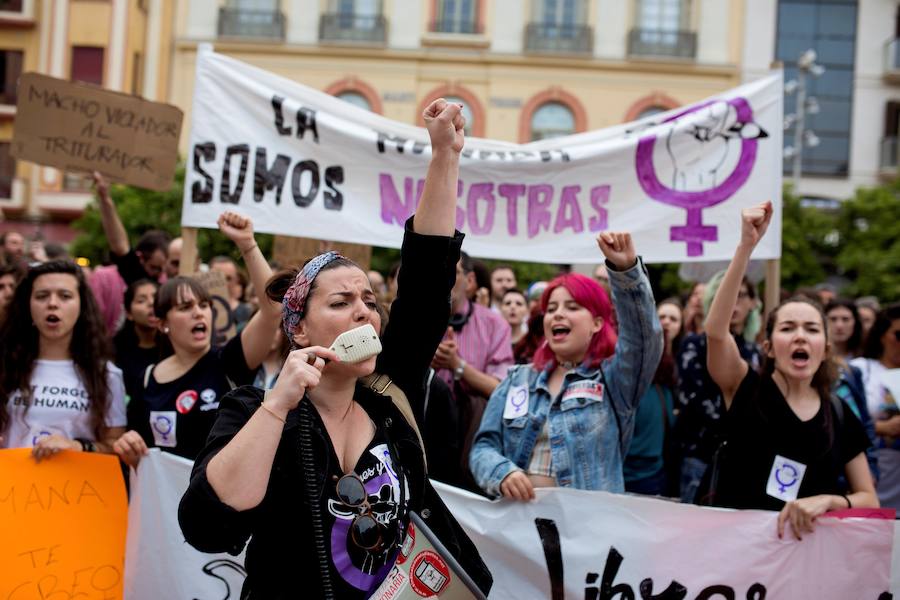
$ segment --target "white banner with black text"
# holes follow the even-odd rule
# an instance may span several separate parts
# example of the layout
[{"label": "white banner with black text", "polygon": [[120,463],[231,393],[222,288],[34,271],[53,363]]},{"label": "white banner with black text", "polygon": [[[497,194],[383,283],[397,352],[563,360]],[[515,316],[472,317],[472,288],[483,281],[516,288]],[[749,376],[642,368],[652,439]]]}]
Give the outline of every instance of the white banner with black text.
[{"label": "white banner with black text", "polygon": [[[753,256],[762,259],[780,258],[783,106],[782,73],[775,74],[687,106],[614,127],[522,144],[483,139],[467,139],[461,162],[456,227],[467,234],[465,248],[472,256],[550,263],[596,263],[602,260],[593,238],[602,230],[630,231],[647,263],[729,260],[740,237],[739,210],[767,199],[776,203],[774,222]],[[404,221],[416,210],[431,153],[427,130],[383,117],[306,86],[201,47],[198,55],[182,219],[182,226],[215,228],[218,215],[227,208],[251,216],[259,232],[399,248]]]},{"label": "white banner with black text", "polygon": [[[540,489],[534,502],[491,501],[436,482],[439,493],[476,544],[495,579],[490,599],[549,598],[553,600],[773,600],[782,598],[820,600],[891,600],[891,592],[900,598],[899,560],[900,535],[895,535],[895,521],[883,518],[893,511],[843,511],[838,518],[819,518],[815,532],[798,541],[791,536],[776,538],[776,512],[711,509],[642,497],[563,489]],[[244,575],[243,556],[206,555],[186,545],[177,521],[177,506],[189,480],[191,462],[153,449],[132,478],[125,574],[125,600],[157,600],[164,597],[191,600],[237,600]]]}]

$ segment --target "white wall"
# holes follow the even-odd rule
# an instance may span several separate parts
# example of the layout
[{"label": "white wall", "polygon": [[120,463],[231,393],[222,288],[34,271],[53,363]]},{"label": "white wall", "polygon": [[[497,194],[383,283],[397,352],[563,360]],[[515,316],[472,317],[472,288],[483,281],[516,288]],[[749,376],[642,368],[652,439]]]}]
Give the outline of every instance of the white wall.
[{"label": "white wall", "polygon": [[318,43],[318,28],[320,13],[320,3],[316,0],[282,0],[282,8],[285,12],[286,24],[286,43],[293,44],[312,45]]},{"label": "white wall", "polygon": [[746,82],[755,80],[766,75],[774,58],[776,40],[777,0],[748,0],[744,3],[743,34],[744,43],[741,62],[742,80]]},{"label": "white wall", "polygon": [[627,40],[630,27],[630,12],[629,3],[621,0],[596,0],[596,31],[594,51],[595,56],[606,59],[625,60],[627,52]]},{"label": "white wall", "polygon": [[495,0],[488,3],[488,10],[494,8],[491,17],[491,30],[486,32],[491,38],[490,52],[517,54],[523,52],[525,28],[530,18],[522,0]]},{"label": "white wall", "polygon": [[[697,62],[701,64],[729,64],[729,36],[731,20],[731,2],[720,0],[702,0],[697,3],[699,14],[697,49]],[[756,4],[756,0],[751,3]]]},{"label": "white wall", "polygon": [[207,0],[202,1],[187,1],[187,19],[184,34],[189,39],[209,40],[217,38],[218,8],[219,10],[218,2]]}]

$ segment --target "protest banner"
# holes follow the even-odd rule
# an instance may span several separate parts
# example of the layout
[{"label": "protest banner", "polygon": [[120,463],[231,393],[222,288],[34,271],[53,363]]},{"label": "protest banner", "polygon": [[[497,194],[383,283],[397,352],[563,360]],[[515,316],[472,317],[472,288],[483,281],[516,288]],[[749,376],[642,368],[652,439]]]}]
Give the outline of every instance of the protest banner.
[{"label": "protest banner", "polygon": [[[900,573],[891,573],[896,525],[891,511],[842,511],[843,518],[819,518],[815,532],[798,541],[789,536],[779,540],[775,532],[776,512],[711,509],[643,497],[564,489],[539,489],[535,502],[492,501],[436,482],[441,497],[475,542],[495,579],[490,599],[549,598],[553,599],[622,600],[661,598],[668,600],[727,600],[822,599],[886,600],[891,581],[900,586]],[[142,460],[137,475],[133,475],[125,587],[128,600],[156,600],[164,590],[165,597],[238,599],[243,575],[243,557],[200,554],[185,544],[177,522],[177,505],[188,484],[191,462],[156,450]],[[870,515],[889,519],[848,517],[853,514]]]},{"label": "protest banner", "polygon": [[[495,577],[491,598],[583,598],[593,600],[626,600],[660,598],[676,600],[763,600],[767,598],[886,600],[891,578],[891,557],[895,524],[893,511],[844,511],[832,514],[846,518],[818,518],[815,531],[798,541],[789,533],[779,540],[776,533],[777,513],[768,511],[711,509],[652,498],[557,488],[536,490],[537,500],[527,503],[511,501],[492,502],[468,492],[436,483],[443,500],[469,533]],[[855,518],[850,515],[867,515],[880,518]]]},{"label": "protest banner", "polygon": [[13,156],[40,164],[69,170],[98,171],[111,180],[155,190],[168,190],[172,185],[178,154],[178,144],[183,116],[183,112],[175,106],[153,102],[83,83],[71,82],[32,72],[23,74],[19,80],[14,136],[12,150]]},{"label": "protest banner", "polygon": [[301,265],[307,260],[319,254],[333,250],[344,256],[351,259],[363,269],[368,269],[370,265],[372,252],[371,246],[365,245],[284,236],[279,235],[274,237],[273,250],[273,257],[275,261],[282,265],[288,266]]},{"label": "protest banner", "polygon": [[213,600],[238,600],[245,575],[243,553],[239,556],[224,554],[205,554],[195,550],[185,542],[177,518],[178,504],[188,485],[192,461],[151,448],[150,454],[142,459],[137,470],[131,472],[131,500],[128,512],[129,529],[125,565],[125,599],[130,600],[159,600],[163,598]]},{"label": "protest banner", "polygon": [[127,517],[127,502],[124,483],[117,458],[105,455],[65,451],[36,464],[29,449],[0,450],[0,530],[2,537],[0,548],[0,597],[4,600],[41,600],[66,597],[87,600],[122,600]]},{"label": "protest banner", "polygon": [[[467,139],[461,162],[456,226],[467,234],[466,249],[472,256],[551,263],[597,263],[602,260],[594,239],[600,230],[632,231],[638,250],[648,262],[730,260],[740,235],[740,209],[767,199],[777,205],[773,223],[754,256],[761,259],[777,259],[781,251],[782,79],[779,72],[703,101],[638,121],[592,132],[522,144],[480,139]],[[386,119],[326,94],[201,47],[198,55],[182,221],[183,227],[214,227],[219,213],[228,208],[252,217],[256,231],[399,248],[404,223],[417,207],[431,153],[426,129]]]}]

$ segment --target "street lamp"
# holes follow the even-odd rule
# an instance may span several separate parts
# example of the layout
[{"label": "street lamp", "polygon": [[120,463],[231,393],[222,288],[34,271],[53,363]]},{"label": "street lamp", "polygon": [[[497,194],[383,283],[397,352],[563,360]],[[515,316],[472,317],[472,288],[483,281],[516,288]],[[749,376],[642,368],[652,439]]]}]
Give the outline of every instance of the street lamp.
[{"label": "street lamp", "polygon": [[807,114],[817,114],[821,110],[816,97],[807,96],[807,75],[817,79],[825,72],[825,68],[815,62],[817,57],[815,50],[809,49],[798,58],[797,65],[798,69],[797,78],[786,82],[784,88],[786,95],[796,94],[796,105],[795,112],[784,116],[784,127],[785,131],[795,125],[794,144],[784,147],[784,159],[792,159],[792,178],[796,189],[799,183],[802,169],[802,153],[804,146],[811,148],[819,146],[820,140],[813,131],[806,128],[805,118]]}]

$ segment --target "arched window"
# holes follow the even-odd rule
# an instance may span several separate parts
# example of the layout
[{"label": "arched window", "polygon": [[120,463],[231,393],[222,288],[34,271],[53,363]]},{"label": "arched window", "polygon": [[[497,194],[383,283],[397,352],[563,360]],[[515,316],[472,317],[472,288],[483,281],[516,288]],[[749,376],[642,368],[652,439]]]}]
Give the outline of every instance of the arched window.
[{"label": "arched window", "polygon": [[359,107],[381,115],[383,108],[379,94],[374,88],[363,81],[355,77],[348,77],[333,83],[324,89],[325,93],[329,94]]},{"label": "arched window", "polygon": [[531,118],[531,141],[561,137],[572,134],[576,131],[575,116],[572,110],[567,106],[559,102],[550,101],[543,104],[534,111]]},{"label": "arched window", "polygon": [[641,111],[637,116],[635,120],[640,120],[647,117],[665,112],[670,109],[664,107],[658,106],[649,106]]},{"label": "arched window", "polygon": [[674,109],[681,105],[679,101],[659,91],[655,91],[650,94],[639,99],[632,103],[626,112],[623,122],[629,122],[636,121],[642,118]]},{"label": "arched window", "polygon": [[367,98],[361,93],[354,91],[343,91],[335,96],[340,99],[363,109],[371,111],[372,108]]}]

